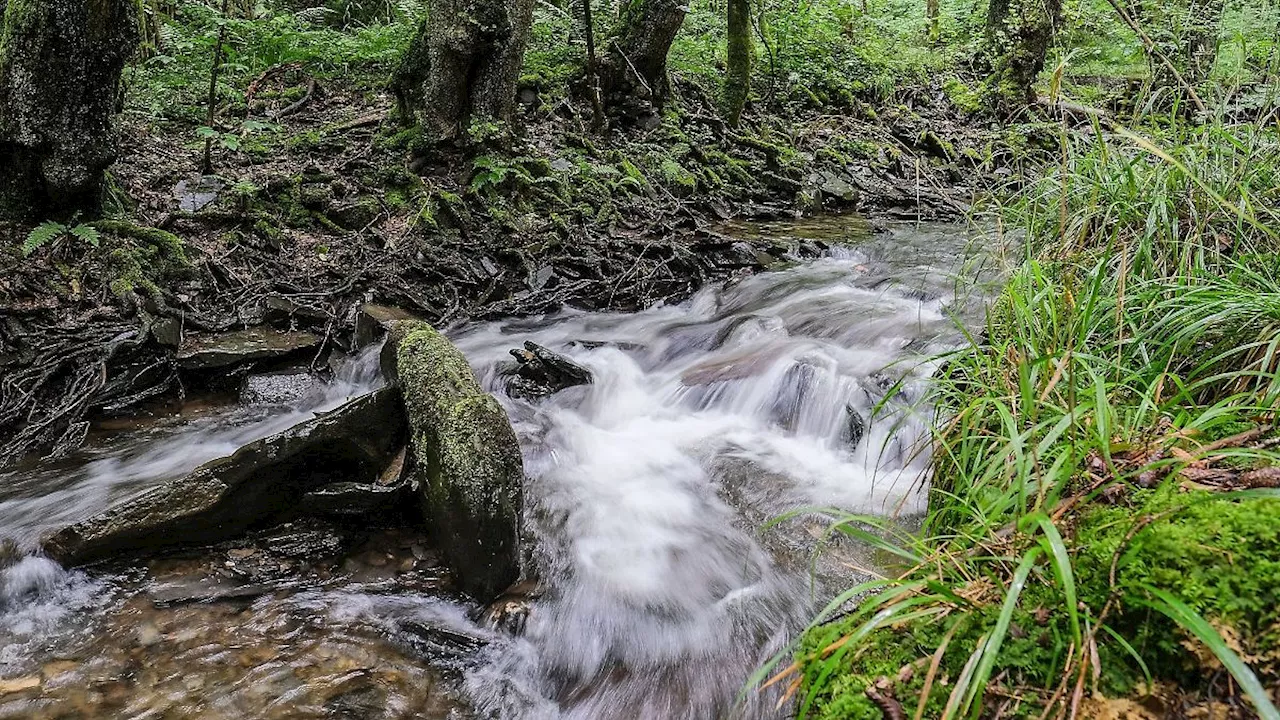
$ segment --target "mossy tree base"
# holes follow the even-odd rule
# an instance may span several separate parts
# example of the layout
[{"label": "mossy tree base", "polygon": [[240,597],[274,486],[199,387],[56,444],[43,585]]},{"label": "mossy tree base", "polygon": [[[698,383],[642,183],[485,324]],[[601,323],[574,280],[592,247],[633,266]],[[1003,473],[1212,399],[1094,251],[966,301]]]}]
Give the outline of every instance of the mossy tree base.
[{"label": "mossy tree base", "polygon": [[639,116],[662,107],[670,92],[667,70],[667,62],[671,47],[686,17],[689,5],[683,0],[628,0],[622,6],[618,28],[608,43],[608,53],[602,60],[599,75],[604,102],[610,114],[617,116]]},{"label": "mossy tree base", "polygon": [[987,85],[989,103],[1000,110],[1014,110],[1036,102],[1035,83],[1044,66],[1057,29],[1063,23],[1063,5],[1061,0],[995,0],[989,5],[987,34],[988,50],[992,69]]},{"label": "mossy tree base", "polygon": [[129,0],[9,0],[5,9],[0,48],[0,212],[10,216],[62,216],[77,211],[95,211],[100,203],[104,172],[116,157],[114,117],[119,102],[120,74],[137,43],[136,3]]},{"label": "mossy tree base", "polygon": [[425,141],[436,144],[454,144],[467,141],[475,124],[491,124],[494,132],[509,120],[514,110],[516,87],[532,22],[533,0],[431,0],[427,14],[403,59],[393,80],[402,117],[421,126]]}]

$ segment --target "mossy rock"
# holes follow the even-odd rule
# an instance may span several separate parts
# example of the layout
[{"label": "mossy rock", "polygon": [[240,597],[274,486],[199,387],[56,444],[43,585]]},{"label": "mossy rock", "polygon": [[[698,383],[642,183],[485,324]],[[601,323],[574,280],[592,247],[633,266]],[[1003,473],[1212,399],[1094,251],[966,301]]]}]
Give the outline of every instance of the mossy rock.
[{"label": "mossy rock", "polygon": [[464,591],[486,602],[514,583],[520,575],[520,524],[523,501],[523,466],[518,442],[505,412],[495,399],[483,391],[465,357],[441,334],[424,322],[404,321],[392,326],[389,343],[395,350],[394,374],[401,386],[411,429],[411,443],[416,460],[416,473],[432,532]]}]

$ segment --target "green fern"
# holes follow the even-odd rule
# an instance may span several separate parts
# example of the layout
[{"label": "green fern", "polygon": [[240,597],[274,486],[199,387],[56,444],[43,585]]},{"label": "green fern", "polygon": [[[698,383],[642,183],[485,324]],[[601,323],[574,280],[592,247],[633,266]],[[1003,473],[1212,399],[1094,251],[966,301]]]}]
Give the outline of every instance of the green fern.
[{"label": "green fern", "polygon": [[24,257],[28,257],[40,249],[63,237],[70,236],[82,241],[95,248],[99,247],[101,240],[101,234],[95,227],[85,224],[68,225],[51,221],[46,221],[38,226],[29,233],[21,248]]},{"label": "green fern", "polygon": [[97,229],[89,225],[80,224],[70,228],[68,232],[73,236],[87,243],[96,249],[100,245],[101,236]]},{"label": "green fern", "polygon": [[38,226],[29,233],[21,249],[23,256],[28,257],[40,248],[65,235],[70,230],[67,226],[60,223],[49,221]]}]

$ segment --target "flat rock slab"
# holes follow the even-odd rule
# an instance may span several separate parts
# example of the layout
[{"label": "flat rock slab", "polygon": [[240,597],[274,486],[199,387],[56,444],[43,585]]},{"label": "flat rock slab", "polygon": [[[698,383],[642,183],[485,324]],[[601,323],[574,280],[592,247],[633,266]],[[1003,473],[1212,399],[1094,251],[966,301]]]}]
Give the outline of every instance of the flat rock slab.
[{"label": "flat rock slab", "polygon": [[367,303],[361,307],[355,323],[355,343],[357,347],[365,347],[376,342],[389,331],[392,326],[398,322],[413,321],[421,322],[421,318],[407,311],[398,308],[371,303]]},{"label": "flat rock slab", "polygon": [[185,476],[156,487],[135,498],[52,534],[42,544],[47,555],[69,567],[117,555],[184,545],[213,543],[236,537],[248,530],[297,515],[303,497],[312,490],[339,482],[372,483],[393,460],[406,441],[408,432],[398,390],[386,387],[276,435],[251,443],[228,457],[212,461]]},{"label": "flat rock slab", "polygon": [[296,352],[317,348],[323,340],[319,336],[306,332],[279,332],[269,327],[261,326],[231,333],[193,338],[188,337],[178,351],[177,358],[180,367],[191,370],[214,369],[256,360],[283,357]]}]

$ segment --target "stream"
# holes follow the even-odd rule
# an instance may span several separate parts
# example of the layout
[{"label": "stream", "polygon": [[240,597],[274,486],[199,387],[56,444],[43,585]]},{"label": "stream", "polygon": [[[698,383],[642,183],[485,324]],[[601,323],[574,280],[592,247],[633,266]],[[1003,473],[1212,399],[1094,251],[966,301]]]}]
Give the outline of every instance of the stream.
[{"label": "stream", "polygon": [[[628,314],[578,312],[460,326],[449,332],[488,390],[500,397],[521,442],[526,467],[526,527],[540,581],[518,635],[477,622],[477,607],[454,591],[426,536],[411,528],[332,530],[298,523],[195,554],[162,557],[137,565],[68,571],[30,551],[40,536],[381,386],[376,348],[348,359],[329,382],[288,405],[199,404],[144,422],[98,426],[87,448],[65,460],[0,472],[0,621],[0,718],[575,718],[786,718],[790,710],[777,693],[743,689],[751,673],[788,645],[834,594],[887,567],[869,547],[828,539],[829,509],[885,516],[911,528],[925,510],[930,410],[923,402],[933,354],[963,343],[962,326],[981,323],[985,283],[993,279],[991,251],[976,253],[968,231],[951,225],[893,225],[875,234],[858,218],[728,226],[731,235],[820,241],[831,247],[823,257],[705,289],[685,303]],[[544,345],[590,370],[595,381],[535,402],[505,393],[508,351],[528,341]]]}]

